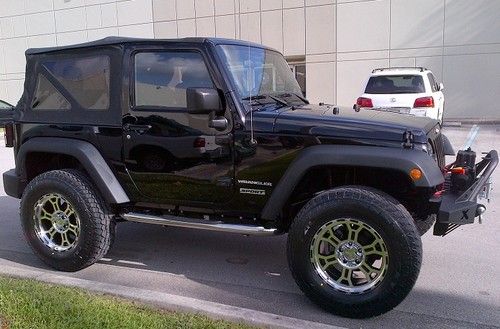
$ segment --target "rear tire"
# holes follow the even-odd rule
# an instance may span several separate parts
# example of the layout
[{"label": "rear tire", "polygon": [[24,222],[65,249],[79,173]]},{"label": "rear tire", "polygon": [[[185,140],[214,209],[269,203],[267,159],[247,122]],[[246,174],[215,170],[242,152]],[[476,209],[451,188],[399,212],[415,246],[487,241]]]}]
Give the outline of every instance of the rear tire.
[{"label": "rear tire", "polygon": [[422,253],[421,240],[410,214],[397,200],[382,192],[369,188],[350,186],[326,191],[312,199],[303,207],[294,220],[289,231],[287,255],[290,268],[296,282],[303,292],[314,302],[323,308],[337,315],[354,318],[367,318],[387,312],[399,304],[409,294],[417,279],[421,265]]},{"label": "rear tire", "polygon": [[36,255],[49,266],[58,270],[71,272],[80,270],[91,265],[103,257],[107,252],[111,243],[113,226],[111,217],[104,202],[94,187],[84,175],[78,171],[69,169],[50,171],[37,176],[29,183],[24,192],[21,201],[21,223],[26,240]]}]

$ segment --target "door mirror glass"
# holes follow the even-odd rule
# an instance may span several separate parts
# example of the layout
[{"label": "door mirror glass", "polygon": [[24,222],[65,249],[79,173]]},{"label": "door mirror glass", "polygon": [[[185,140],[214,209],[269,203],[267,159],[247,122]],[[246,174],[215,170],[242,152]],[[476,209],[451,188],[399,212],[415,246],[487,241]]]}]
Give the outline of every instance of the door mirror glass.
[{"label": "door mirror glass", "polygon": [[191,114],[208,114],[212,112],[218,112],[222,109],[220,96],[217,90],[213,88],[187,88],[186,93],[187,111]]}]

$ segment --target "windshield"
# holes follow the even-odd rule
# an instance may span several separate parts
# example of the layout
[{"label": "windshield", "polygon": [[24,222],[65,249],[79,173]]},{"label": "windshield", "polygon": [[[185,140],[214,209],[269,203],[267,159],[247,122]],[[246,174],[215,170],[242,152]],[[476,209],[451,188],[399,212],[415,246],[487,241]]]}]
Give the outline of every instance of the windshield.
[{"label": "windshield", "polygon": [[254,47],[235,45],[219,45],[217,47],[226,67],[230,77],[240,97],[244,99],[254,96],[261,95],[270,95],[291,94],[303,96],[300,87],[284,57],[279,53],[271,50]]},{"label": "windshield", "polygon": [[364,93],[371,94],[389,94],[412,93],[425,93],[424,81],[420,75],[382,75],[380,76],[374,76],[370,77],[366,88]]}]

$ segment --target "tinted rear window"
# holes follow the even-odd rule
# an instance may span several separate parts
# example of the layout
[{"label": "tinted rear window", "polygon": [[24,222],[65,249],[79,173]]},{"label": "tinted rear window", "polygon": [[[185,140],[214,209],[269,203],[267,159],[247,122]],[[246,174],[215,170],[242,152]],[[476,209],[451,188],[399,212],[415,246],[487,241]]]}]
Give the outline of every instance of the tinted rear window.
[{"label": "tinted rear window", "polygon": [[47,78],[40,73],[38,76],[36,88],[33,100],[32,101],[32,106],[33,110],[68,110],[71,108],[70,104],[66,98],[57,90]]},{"label": "tinted rear window", "polygon": [[389,94],[412,93],[425,93],[424,81],[420,75],[384,75],[382,76],[372,76],[369,80],[366,88],[364,93],[373,94]]},{"label": "tinted rear window", "polygon": [[54,61],[47,61],[42,64],[61,84],[78,103],[82,108],[93,110],[105,110],[109,108],[110,90],[109,92],[110,78],[110,60],[108,56],[93,56],[89,57],[70,59],[62,59]]}]

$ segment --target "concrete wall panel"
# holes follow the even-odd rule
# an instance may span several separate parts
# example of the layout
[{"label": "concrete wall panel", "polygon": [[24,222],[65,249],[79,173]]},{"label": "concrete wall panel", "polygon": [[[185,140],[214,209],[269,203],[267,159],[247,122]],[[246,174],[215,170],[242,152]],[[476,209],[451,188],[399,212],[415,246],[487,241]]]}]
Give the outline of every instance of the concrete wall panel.
[{"label": "concrete wall panel", "polygon": [[444,10],[444,5],[443,1],[429,0],[421,0],[417,1],[411,0],[391,0],[391,48],[437,47],[442,46],[443,38]]},{"label": "concrete wall panel", "polygon": [[338,45],[337,52],[377,50],[389,48],[390,14],[390,4],[389,0],[383,0],[364,3],[351,3],[339,4],[337,9]]}]

